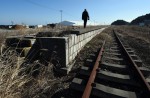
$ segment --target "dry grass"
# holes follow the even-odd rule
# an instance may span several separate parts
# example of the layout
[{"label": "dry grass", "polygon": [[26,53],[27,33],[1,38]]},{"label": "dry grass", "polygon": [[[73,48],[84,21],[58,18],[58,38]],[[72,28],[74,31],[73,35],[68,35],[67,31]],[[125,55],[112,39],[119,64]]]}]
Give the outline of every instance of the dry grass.
[{"label": "dry grass", "polygon": [[[19,82],[18,79],[20,80],[22,80],[18,78],[20,77],[17,77],[19,70],[19,62],[17,62],[18,57],[17,56],[15,52],[15,51],[7,49],[4,53],[3,51],[3,55],[2,53],[0,59],[1,60],[0,69],[0,97],[3,98],[11,98],[15,97],[19,98],[16,96],[19,94],[15,93],[14,94],[14,89],[15,91],[14,86],[16,89],[16,84],[20,83]],[[12,94],[13,92],[13,96]]]},{"label": "dry grass", "polygon": [[[68,83],[63,82],[68,80],[73,77],[68,75],[63,77],[55,77],[53,71],[53,65],[48,60],[48,66],[46,66],[39,61],[41,60],[38,60],[30,64],[24,61],[23,59],[19,58],[19,54],[17,54],[13,49],[6,47],[8,48],[3,50],[6,50],[2,52],[0,56],[0,98],[50,98],[57,92],[63,89],[64,89],[68,88],[69,84],[70,83]],[[20,35],[27,34],[31,34],[43,31],[48,31],[48,29],[39,29],[41,30],[33,31],[24,31],[26,30],[18,31],[9,31],[1,32],[0,34],[4,34],[1,42],[3,42],[7,36],[11,35],[15,35],[22,34]],[[103,41],[103,39],[110,39],[109,34],[106,34],[102,33],[101,35],[96,37],[92,43],[92,41],[90,42],[91,46],[91,50],[92,52],[95,47],[100,47]],[[86,47],[88,51],[84,53],[87,53],[89,50],[89,46],[86,46]],[[91,45],[95,44],[94,47]],[[97,44],[96,42],[99,40],[99,41]],[[71,28],[66,28],[69,29]],[[43,59],[45,58],[40,58]]]},{"label": "dry grass", "polygon": [[104,40],[107,42],[110,42],[111,40],[110,32],[113,30],[109,28],[105,30],[95,37],[89,42],[85,45],[85,47],[81,50],[79,54],[77,55],[76,60],[75,66],[79,67],[83,65],[84,65],[85,61],[85,59],[89,58],[91,56],[89,54],[96,52],[98,48],[99,49],[102,45]]},{"label": "dry grass", "polygon": [[18,55],[15,51],[11,49],[7,49],[6,51],[1,54],[0,59],[0,98],[46,98],[50,97],[57,91],[59,91],[59,88],[62,87],[63,83],[61,82],[65,81],[65,77],[61,78],[58,78],[54,77],[53,72],[53,68],[51,63],[49,62],[48,66],[46,66],[42,64],[38,60],[31,64],[25,63],[24,60],[19,59]]},{"label": "dry grass", "polygon": [[[111,34],[112,30],[108,28],[109,29],[104,30],[103,33],[100,34],[99,39],[104,40],[108,42],[112,40]],[[108,31],[109,31],[109,32],[108,33]]]},{"label": "dry grass", "polygon": [[[48,32],[58,30],[56,27],[56,29],[46,28],[38,28],[36,29],[28,29],[14,30],[8,30],[0,29],[0,46],[2,46],[3,45],[6,38],[6,37],[14,35],[15,36],[22,35],[26,36],[25,35],[33,34],[37,34],[39,32]],[[55,34],[50,34],[53,35]]]},{"label": "dry grass", "polygon": [[146,68],[150,68],[150,50],[149,52],[150,48],[150,27],[132,26],[116,26],[114,27],[115,31],[118,31],[121,35],[121,36],[124,40],[125,41],[132,47],[130,48],[133,48],[135,52],[135,54],[139,56],[143,62],[143,66],[148,67]]},{"label": "dry grass", "polygon": [[0,43],[2,47],[3,45],[3,49],[1,49],[0,62],[0,98],[47,98],[51,96],[57,91],[60,89],[58,89],[61,85],[62,87],[62,81],[66,80],[63,78],[65,77],[59,78],[54,77],[53,72],[53,68],[51,63],[49,61],[47,67],[38,60],[31,64],[26,63],[22,58],[20,58],[19,54],[16,53],[14,49],[8,48],[10,47],[5,48],[4,41],[7,36],[14,35],[22,35],[31,34],[44,31],[49,31],[49,29],[39,29],[35,31],[31,31],[21,30],[16,31],[11,30],[11,31],[6,30],[5,32],[1,32],[0,34],[2,35],[1,38]]},{"label": "dry grass", "polygon": [[115,27],[114,28],[114,29],[121,33],[122,33],[129,36],[135,37],[136,35],[136,39],[137,38],[141,39],[147,42],[148,43],[150,43],[150,28],[148,27],[134,26],[117,26]]}]

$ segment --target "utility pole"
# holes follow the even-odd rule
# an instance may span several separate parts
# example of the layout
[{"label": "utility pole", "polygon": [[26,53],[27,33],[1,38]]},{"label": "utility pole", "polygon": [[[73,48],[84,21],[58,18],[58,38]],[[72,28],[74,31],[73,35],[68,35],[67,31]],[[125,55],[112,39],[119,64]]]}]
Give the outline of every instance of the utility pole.
[{"label": "utility pole", "polygon": [[[61,22],[59,23],[62,23],[62,12],[64,11],[60,10],[61,16]],[[60,24],[60,28],[62,28],[62,24]]]},{"label": "utility pole", "polygon": [[14,23],[15,22],[11,21],[11,25],[14,25]]}]

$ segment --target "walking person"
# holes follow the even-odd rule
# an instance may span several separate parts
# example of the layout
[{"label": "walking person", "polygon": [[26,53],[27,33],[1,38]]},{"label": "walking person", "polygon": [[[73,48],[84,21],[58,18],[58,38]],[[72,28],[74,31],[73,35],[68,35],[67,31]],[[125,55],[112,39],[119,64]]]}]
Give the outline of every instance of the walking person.
[{"label": "walking person", "polygon": [[87,20],[89,20],[89,15],[86,9],[85,9],[82,14],[82,19],[84,22],[84,28],[86,28]]}]

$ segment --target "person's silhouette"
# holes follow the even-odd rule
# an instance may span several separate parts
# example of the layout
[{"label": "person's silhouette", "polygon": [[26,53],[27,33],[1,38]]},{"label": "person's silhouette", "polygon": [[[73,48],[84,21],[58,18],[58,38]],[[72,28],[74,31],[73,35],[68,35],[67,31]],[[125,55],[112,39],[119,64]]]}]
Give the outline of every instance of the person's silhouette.
[{"label": "person's silhouette", "polygon": [[86,28],[87,20],[89,20],[89,15],[86,9],[85,9],[83,13],[82,14],[82,19],[84,22],[84,28]]}]

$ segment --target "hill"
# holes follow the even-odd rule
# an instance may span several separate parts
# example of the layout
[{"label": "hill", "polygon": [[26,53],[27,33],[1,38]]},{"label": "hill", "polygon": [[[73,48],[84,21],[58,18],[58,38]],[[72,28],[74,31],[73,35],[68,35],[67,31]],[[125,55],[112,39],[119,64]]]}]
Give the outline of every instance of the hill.
[{"label": "hill", "polygon": [[130,24],[133,25],[138,25],[140,23],[144,23],[146,19],[147,20],[150,20],[150,14],[148,14],[140,16],[133,20],[132,20]]},{"label": "hill", "polygon": [[117,20],[112,23],[110,24],[113,25],[128,25],[129,23],[123,20]]}]

